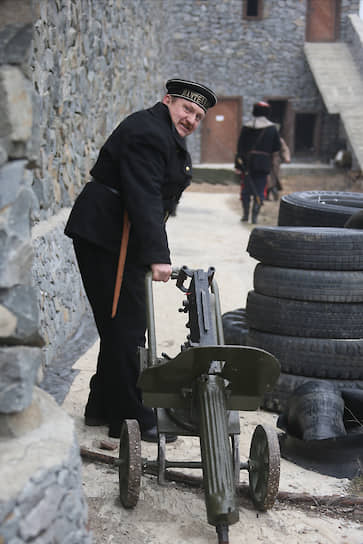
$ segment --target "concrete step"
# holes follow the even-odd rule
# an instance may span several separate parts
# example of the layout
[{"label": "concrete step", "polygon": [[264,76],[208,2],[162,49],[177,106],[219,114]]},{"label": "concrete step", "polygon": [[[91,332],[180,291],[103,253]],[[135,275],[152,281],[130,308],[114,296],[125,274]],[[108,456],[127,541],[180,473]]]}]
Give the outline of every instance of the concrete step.
[{"label": "concrete step", "polygon": [[363,111],[362,99],[363,95],[363,81],[346,43],[305,43],[304,49],[307,60],[328,112],[332,114],[339,114],[360,168],[363,170],[363,135],[362,131]]},{"label": "concrete step", "polygon": [[358,105],[363,94],[363,83],[348,46],[344,43],[305,43],[304,50],[311,70],[324,100],[326,106],[329,113],[340,113],[344,105],[351,104]]}]

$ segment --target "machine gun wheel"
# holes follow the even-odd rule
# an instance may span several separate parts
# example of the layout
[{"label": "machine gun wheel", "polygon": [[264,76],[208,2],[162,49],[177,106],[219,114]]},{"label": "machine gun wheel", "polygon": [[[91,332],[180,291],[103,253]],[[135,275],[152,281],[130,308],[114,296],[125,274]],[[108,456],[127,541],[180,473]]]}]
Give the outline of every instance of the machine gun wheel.
[{"label": "machine gun wheel", "polygon": [[255,430],[251,440],[250,455],[248,463],[249,479],[249,487],[253,502],[257,509],[261,511],[265,511],[271,508],[275,501],[278,492],[280,475],[280,449],[277,434],[274,429],[263,425],[258,425]]},{"label": "machine gun wheel", "polygon": [[120,498],[122,505],[126,508],[132,508],[136,506],[139,496],[142,469],[141,462],[141,436],[139,426],[137,420],[125,420],[121,428],[119,454],[119,486]]}]

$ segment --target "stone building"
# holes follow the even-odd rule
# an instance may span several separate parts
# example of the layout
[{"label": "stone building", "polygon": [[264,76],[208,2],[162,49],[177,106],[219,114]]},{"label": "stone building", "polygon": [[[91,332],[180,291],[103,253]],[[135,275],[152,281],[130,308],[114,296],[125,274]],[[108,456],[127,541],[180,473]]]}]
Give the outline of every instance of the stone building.
[{"label": "stone building", "polygon": [[49,368],[55,367],[75,338],[79,345],[85,318],[89,312],[76,267],[71,242],[62,233],[71,206],[86,181],[101,144],[120,119],[134,110],[153,105],[164,93],[164,81],[170,77],[196,79],[212,87],[220,97],[218,105],[189,143],[194,162],[232,162],[241,122],[248,117],[255,99],[270,99],[274,114],[295,156],[308,154],[327,161],[342,143],[352,149],[357,165],[362,164],[351,111],[356,106],[351,95],[350,110],[337,100],[330,101],[329,78],[319,81],[317,64],[323,52],[305,44],[318,44],[345,45],[344,58],[362,73],[362,33],[357,0],[142,0],[0,0],[0,462],[0,544],[48,543],[71,544],[92,541],[87,529],[87,508],[82,492],[81,463],[73,423],[49,394],[41,386]]},{"label": "stone building", "polygon": [[[179,11],[179,17],[173,17],[174,38],[171,46],[172,74],[184,73],[214,85],[220,101],[203,125],[198,135],[190,137],[194,160],[204,163],[232,163],[242,121],[250,118],[253,103],[257,100],[265,99],[271,103],[273,120],[281,125],[281,131],[291,150],[294,159],[329,161],[343,145],[351,148],[350,133],[341,114],[352,97],[352,82],[356,81],[355,113],[363,111],[359,101],[362,89],[362,21],[359,17],[359,0],[240,0],[183,2],[175,0],[172,10]],[[358,150],[359,160],[354,167],[362,169],[363,157]],[[322,73],[326,76],[323,87],[320,80]],[[315,68],[316,62],[318,66],[318,78]],[[331,108],[331,96],[335,98]]]}]

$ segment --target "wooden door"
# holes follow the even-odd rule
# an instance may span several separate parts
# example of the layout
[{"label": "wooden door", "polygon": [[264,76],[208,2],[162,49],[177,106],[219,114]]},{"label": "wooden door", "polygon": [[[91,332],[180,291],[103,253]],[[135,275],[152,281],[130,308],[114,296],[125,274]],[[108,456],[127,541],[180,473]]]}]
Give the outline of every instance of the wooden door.
[{"label": "wooden door", "polygon": [[307,5],[306,32],[306,41],[313,42],[328,42],[335,41],[338,36],[340,9],[340,0],[308,0]]},{"label": "wooden door", "polygon": [[201,161],[205,163],[234,163],[234,159],[236,151],[239,134],[241,128],[242,110],[242,99],[238,97],[230,97],[226,98],[219,98],[216,106],[209,110],[203,122],[202,129]]}]

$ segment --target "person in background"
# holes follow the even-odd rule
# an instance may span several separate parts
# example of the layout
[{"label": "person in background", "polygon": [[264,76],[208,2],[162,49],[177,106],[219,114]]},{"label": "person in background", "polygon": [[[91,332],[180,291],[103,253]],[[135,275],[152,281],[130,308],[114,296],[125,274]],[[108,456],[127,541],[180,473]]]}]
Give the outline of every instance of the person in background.
[{"label": "person in background", "polygon": [[281,147],[280,138],[276,127],[268,118],[270,111],[270,105],[265,102],[261,101],[254,104],[252,113],[253,117],[251,121],[245,124],[242,128],[238,142],[235,164],[236,172],[241,175],[241,195],[243,214],[241,221],[248,221],[250,208],[251,198],[253,201],[252,214],[251,221],[256,224],[258,215],[264,199],[267,177],[271,170],[272,166],[272,154],[279,151]]},{"label": "person in background", "polygon": [[[137,382],[139,374],[138,347],[145,346],[146,319],[145,274],[151,269],[153,280],[167,282],[171,276],[172,270],[165,223],[184,190],[191,182],[191,159],[186,146],[186,137],[196,130],[208,110],[216,104],[216,94],[203,84],[181,79],[171,79],[166,82],[166,95],[152,107],[133,113],[120,123],[105,142],[91,171],[92,180],[87,183],[76,200],[65,228],[65,234],[73,239],[74,248],[84,287],[91,306],[100,338],[100,346],[96,371],[90,382],[90,391],[85,411],[85,425],[107,425],[109,436],[119,438],[123,419],[137,419],[143,440],[158,442],[155,411],[145,406]],[[177,437],[171,435],[169,442]]]},{"label": "person in background", "polygon": [[280,136],[280,141],[281,147],[280,151],[273,154],[272,159],[272,168],[270,173],[268,176],[266,196],[266,200],[270,200],[270,194],[272,194],[274,201],[278,200],[278,192],[282,190],[282,186],[280,178],[280,167],[281,163],[290,163],[291,160],[290,151],[284,139]]}]

